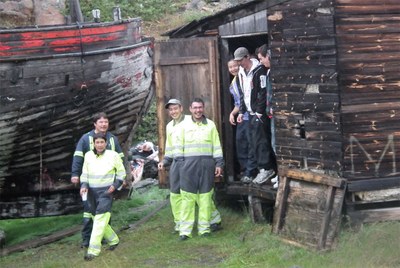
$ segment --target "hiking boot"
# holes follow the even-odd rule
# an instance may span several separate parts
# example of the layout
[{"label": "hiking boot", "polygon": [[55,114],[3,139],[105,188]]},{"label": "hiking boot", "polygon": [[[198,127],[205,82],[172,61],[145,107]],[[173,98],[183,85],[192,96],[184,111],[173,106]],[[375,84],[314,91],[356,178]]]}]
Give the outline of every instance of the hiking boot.
[{"label": "hiking boot", "polygon": [[211,235],[211,233],[207,232],[202,234],[201,233],[200,237],[204,238],[212,236]]},{"label": "hiking boot", "polygon": [[108,250],[111,251],[115,250],[118,246],[119,244],[120,243],[113,245],[109,246]]},{"label": "hiking boot", "polygon": [[247,176],[243,176],[240,181],[245,184],[249,184],[253,181],[252,177]]},{"label": "hiking boot", "polygon": [[221,230],[222,228],[221,223],[214,223],[210,225],[210,228],[211,232],[215,232]]},{"label": "hiking boot", "polygon": [[92,254],[85,254],[84,259],[85,261],[89,261],[93,260],[96,256]]},{"label": "hiking boot", "polygon": [[184,241],[188,239],[190,237],[186,235],[180,235],[179,238],[180,241]]},{"label": "hiking boot", "polygon": [[269,170],[261,169],[259,173],[255,179],[254,178],[253,183],[258,184],[260,185],[264,183],[269,179],[275,176],[275,171],[271,169]]}]

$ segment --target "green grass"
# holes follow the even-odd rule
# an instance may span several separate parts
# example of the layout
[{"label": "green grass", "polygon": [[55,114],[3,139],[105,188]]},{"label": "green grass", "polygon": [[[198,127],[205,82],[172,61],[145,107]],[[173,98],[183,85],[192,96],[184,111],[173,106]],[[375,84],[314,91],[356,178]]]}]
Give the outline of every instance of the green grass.
[{"label": "green grass", "polygon": [[25,219],[1,220],[0,223],[0,229],[4,230],[6,234],[6,246],[10,246],[32,238],[50,234],[55,231],[70,227],[70,226],[80,224],[82,217],[81,213],[80,215],[57,216],[32,219],[29,218]]},{"label": "green grass", "polygon": [[[194,229],[193,238],[186,241],[178,241],[177,235],[171,233],[173,225],[170,207],[166,207],[157,213],[149,221],[135,229],[130,229],[119,232],[121,244],[113,253],[103,250],[100,256],[90,263],[83,261],[84,250],[79,248],[79,235],[52,244],[3,257],[0,263],[0,267],[133,267],[234,267],[329,267],[400,267],[400,256],[399,252],[400,242],[400,222],[393,222],[365,225],[357,232],[343,227],[338,239],[337,249],[327,252],[321,253],[293,246],[282,242],[278,235],[271,234],[271,224],[253,224],[242,210],[223,207],[219,209],[223,218],[223,230],[215,233],[210,238],[200,238]],[[166,196],[166,190],[155,189],[147,194],[136,193],[134,200],[128,200],[116,202],[113,211],[113,226],[117,227],[126,225],[132,219],[130,214],[140,213],[135,216],[140,218],[149,213],[158,205],[152,204],[142,210],[137,208],[142,204],[148,204],[156,200],[164,200]]]}]

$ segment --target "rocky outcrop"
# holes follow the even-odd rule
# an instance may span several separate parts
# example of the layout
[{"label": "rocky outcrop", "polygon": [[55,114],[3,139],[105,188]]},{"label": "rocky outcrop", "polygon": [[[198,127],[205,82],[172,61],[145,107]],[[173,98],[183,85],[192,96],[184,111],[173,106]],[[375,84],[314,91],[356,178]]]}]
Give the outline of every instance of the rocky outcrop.
[{"label": "rocky outcrop", "polygon": [[22,26],[35,25],[46,25],[63,24],[65,20],[64,16],[62,13],[65,8],[65,0],[11,0],[13,1],[2,0],[0,3],[0,27],[6,28]]}]

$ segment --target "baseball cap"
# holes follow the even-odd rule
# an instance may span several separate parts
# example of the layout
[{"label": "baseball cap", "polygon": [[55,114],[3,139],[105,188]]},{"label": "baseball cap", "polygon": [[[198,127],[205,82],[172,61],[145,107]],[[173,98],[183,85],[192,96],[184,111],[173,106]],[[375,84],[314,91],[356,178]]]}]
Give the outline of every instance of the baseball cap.
[{"label": "baseball cap", "polygon": [[234,53],[234,60],[238,60],[236,61],[242,60],[245,56],[249,55],[249,54],[248,50],[244,47],[240,47],[236,49]]},{"label": "baseball cap", "polygon": [[177,99],[170,99],[166,105],[165,103],[165,109],[168,109],[169,105],[172,104],[176,104],[181,105],[181,102]]}]

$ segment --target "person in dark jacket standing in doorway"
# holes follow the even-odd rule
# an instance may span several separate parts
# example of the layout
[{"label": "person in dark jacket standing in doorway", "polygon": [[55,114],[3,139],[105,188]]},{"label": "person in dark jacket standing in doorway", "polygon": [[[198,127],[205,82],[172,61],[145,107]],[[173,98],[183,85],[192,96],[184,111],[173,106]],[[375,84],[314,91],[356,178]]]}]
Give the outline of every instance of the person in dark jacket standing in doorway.
[{"label": "person in dark jacket standing in doorway", "polygon": [[250,55],[248,51],[245,47],[240,47],[234,51],[234,59],[238,62],[240,66],[238,78],[243,92],[241,102],[239,114],[237,119],[238,123],[242,122],[244,113],[247,111],[250,115],[250,123],[249,125],[250,135],[249,143],[254,151],[259,172],[255,179],[252,182],[256,184],[262,184],[276,175],[276,160],[274,152],[271,145],[271,139],[270,130],[268,133],[268,129],[270,126],[270,119],[266,113],[267,68],[258,62],[258,60],[250,58]]},{"label": "person in dark jacket standing in doorway", "polygon": [[[272,86],[270,77],[271,65],[271,53],[267,45],[265,44],[256,49],[256,53],[260,63],[264,65],[267,69],[267,80],[266,103],[266,111],[267,115],[270,119],[270,127],[267,128],[267,134],[270,134],[271,138],[271,145],[274,152],[276,152],[275,147],[275,125],[273,114],[273,105],[272,96],[273,98]],[[278,176],[276,176],[270,180],[273,184],[273,188],[278,188]]]},{"label": "person in dark jacket standing in doorway", "polygon": [[234,101],[234,107],[231,112],[229,116],[229,121],[232,125],[236,125],[236,153],[238,161],[240,165],[241,171],[243,175],[240,180],[241,182],[246,184],[251,183],[254,178],[255,172],[257,172],[257,163],[255,159],[253,150],[251,146],[249,146],[249,125],[248,127],[249,119],[249,115],[247,111],[243,114],[242,121],[240,124],[236,124],[235,118],[239,112],[242,92],[238,78],[239,68],[240,67],[236,61],[233,59],[228,61],[228,71],[234,76],[231,82],[229,89]]}]

